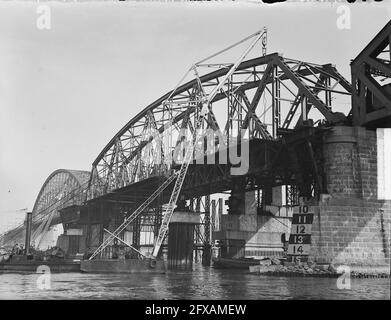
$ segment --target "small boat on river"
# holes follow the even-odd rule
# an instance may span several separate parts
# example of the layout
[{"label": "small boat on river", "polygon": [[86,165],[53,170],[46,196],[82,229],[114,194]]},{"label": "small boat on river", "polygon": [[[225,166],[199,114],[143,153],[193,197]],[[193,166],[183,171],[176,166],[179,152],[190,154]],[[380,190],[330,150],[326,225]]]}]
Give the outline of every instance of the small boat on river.
[{"label": "small boat on river", "polygon": [[250,266],[259,265],[261,260],[253,258],[224,258],[220,257],[216,258],[214,257],[212,258],[213,264],[213,266],[217,268],[225,268],[244,269],[248,269]]}]

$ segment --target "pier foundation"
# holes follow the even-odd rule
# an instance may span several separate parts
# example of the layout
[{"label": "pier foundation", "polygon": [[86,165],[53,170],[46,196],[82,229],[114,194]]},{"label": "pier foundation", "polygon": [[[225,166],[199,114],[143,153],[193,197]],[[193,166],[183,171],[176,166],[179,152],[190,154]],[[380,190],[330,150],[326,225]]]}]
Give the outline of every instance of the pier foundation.
[{"label": "pier foundation", "polygon": [[238,193],[234,193],[234,197],[235,201],[229,201],[229,214],[221,216],[221,230],[214,232],[214,239],[219,240],[221,245],[220,256],[224,258],[237,258],[252,257],[259,258],[283,255],[283,244],[280,237],[284,234],[288,235],[290,231],[292,212],[286,208],[282,206],[281,199],[282,198],[281,187],[270,189],[269,196],[269,204],[265,205],[264,212],[259,210],[256,197],[254,191]]},{"label": "pier foundation", "polygon": [[341,127],[335,128],[324,136],[324,165],[326,184],[328,195],[322,195],[320,200],[314,207],[314,218],[312,226],[312,238],[310,258],[320,263],[344,264],[350,266],[373,267],[390,266],[390,248],[391,200],[379,199],[377,192],[379,180],[385,177],[378,177],[377,163],[382,159],[378,159],[376,130],[369,130],[362,127]]},{"label": "pier foundation", "polygon": [[193,260],[194,226],[200,222],[199,214],[189,211],[174,211],[169,227],[168,236],[168,249],[167,264],[169,269],[183,269],[187,270],[192,268]]}]

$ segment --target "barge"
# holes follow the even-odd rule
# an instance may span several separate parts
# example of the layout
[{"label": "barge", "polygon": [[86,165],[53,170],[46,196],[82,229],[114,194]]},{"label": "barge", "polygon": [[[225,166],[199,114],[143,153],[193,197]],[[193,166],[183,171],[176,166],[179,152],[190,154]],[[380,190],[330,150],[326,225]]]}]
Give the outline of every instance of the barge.
[{"label": "barge", "polygon": [[213,266],[217,268],[239,269],[247,269],[247,271],[250,266],[260,265],[260,261],[259,259],[249,258],[220,258],[222,257],[216,258],[214,257],[212,258]]},{"label": "barge", "polygon": [[45,270],[44,267],[48,267],[51,273],[76,272],[80,272],[80,261],[68,260],[60,260],[56,261],[52,260],[47,261],[20,259],[17,260],[11,259],[8,261],[4,261],[0,262],[0,273],[6,272],[7,273],[43,273],[39,270]]},{"label": "barge", "polygon": [[92,260],[82,260],[80,266],[81,272],[90,273],[155,273],[166,273],[166,264],[164,260],[144,259],[94,259]]},{"label": "barge", "polygon": [[26,227],[25,250],[15,251],[11,253],[0,254],[0,273],[44,273],[48,271],[51,273],[74,272],[80,272],[80,260],[66,259],[63,253],[58,249],[53,250],[50,256],[44,257],[33,254],[30,244],[32,220],[32,212],[26,212]]}]

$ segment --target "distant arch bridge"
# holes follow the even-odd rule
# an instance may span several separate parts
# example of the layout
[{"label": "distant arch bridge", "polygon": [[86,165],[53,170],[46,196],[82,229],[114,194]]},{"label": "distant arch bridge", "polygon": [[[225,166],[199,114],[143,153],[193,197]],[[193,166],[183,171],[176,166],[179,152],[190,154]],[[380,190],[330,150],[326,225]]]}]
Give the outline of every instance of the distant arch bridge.
[{"label": "distant arch bridge", "polygon": [[[33,207],[32,214],[33,214],[32,241],[38,247],[50,226],[60,223],[60,216],[58,210],[64,207],[72,205],[80,205],[85,198],[86,190],[88,183],[90,172],[77,170],[58,169],[51,173],[44,182],[39,192]],[[16,228],[5,233],[1,236],[4,243],[24,243],[24,239],[25,229],[23,223]]]}]

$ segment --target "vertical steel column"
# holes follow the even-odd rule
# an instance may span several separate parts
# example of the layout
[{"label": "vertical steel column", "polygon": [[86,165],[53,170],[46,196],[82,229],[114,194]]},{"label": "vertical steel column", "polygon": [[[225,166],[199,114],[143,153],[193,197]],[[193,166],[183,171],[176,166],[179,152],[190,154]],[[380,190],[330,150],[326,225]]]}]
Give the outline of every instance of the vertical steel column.
[{"label": "vertical steel column", "polygon": [[216,208],[217,204],[215,199],[211,200],[211,230],[210,243],[213,244],[214,240],[213,236],[213,232],[216,231]]},{"label": "vertical steel column", "polygon": [[[331,91],[325,90],[325,99],[326,105],[330,110],[331,108]],[[328,89],[330,89],[331,85],[331,81],[330,77],[327,77],[325,80],[325,87]]]},{"label": "vertical steel column", "polygon": [[227,97],[227,124],[228,122],[227,131],[227,140],[226,142],[228,147],[230,144],[230,142],[233,130],[233,124],[234,112],[235,112],[233,103],[232,90],[232,84],[231,79],[232,81],[232,75],[231,77],[227,79],[228,96]]},{"label": "vertical steel column", "polygon": [[87,206],[87,227],[86,244],[87,252],[89,247],[90,249],[91,243],[91,212],[90,214],[91,208],[90,210],[91,205],[89,203]]},{"label": "vertical steel column", "polygon": [[221,230],[221,219],[223,212],[223,200],[224,199],[220,198],[218,200],[218,221],[217,226],[216,226],[219,231]]},{"label": "vertical steel column", "polygon": [[[119,211],[120,211],[119,207],[118,202],[115,202],[113,208],[112,212],[111,219],[114,219],[114,230],[116,230],[121,223],[120,224],[119,217]],[[112,247],[111,248],[113,249],[110,249],[110,246],[108,247],[109,249],[108,251],[112,250],[113,255],[113,256],[118,257],[119,253],[118,242],[117,238],[112,241],[114,242]],[[120,233],[117,237],[122,238]],[[106,249],[102,251],[102,255],[103,255]],[[107,256],[107,251],[105,255]]]},{"label": "vertical steel column", "polygon": [[[243,111],[242,107],[242,103],[240,103],[242,98],[241,96],[237,96],[238,102],[235,101],[237,108],[236,106],[237,112],[237,137],[241,137],[242,135],[240,131],[242,126],[242,120],[243,122],[242,115],[242,111]],[[249,128],[250,128],[252,120],[250,118],[249,123]]]},{"label": "vertical steel column", "polygon": [[[195,228],[198,228],[198,235],[196,231],[195,236],[195,242],[197,245],[195,248],[195,253],[194,258],[195,256],[195,262],[198,263],[198,257],[199,259],[198,252],[198,238],[200,238],[202,226],[201,224],[197,225],[196,224]],[[195,206],[194,210],[196,213],[200,213],[201,209],[201,197],[197,197],[195,200]],[[193,205],[194,203],[194,198],[193,200]]]},{"label": "vertical steel column", "polygon": [[206,195],[208,196],[205,196],[204,219],[204,246],[202,264],[205,265],[210,265],[211,256],[211,252],[210,229],[210,195]]},{"label": "vertical steel column", "polygon": [[25,254],[28,255],[30,254],[30,246],[31,236],[32,218],[32,212],[27,212],[26,215],[26,222],[25,220],[26,228],[25,247]]},{"label": "vertical steel column", "polygon": [[277,131],[280,126],[281,118],[281,110],[280,89],[280,81],[278,77],[278,71],[277,66],[273,66],[272,73],[272,127],[273,137],[276,138],[277,136]]},{"label": "vertical steel column", "polygon": [[200,211],[201,203],[201,197],[197,197],[196,200],[196,205],[195,212],[200,213],[201,209]]},{"label": "vertical steel column", "polygon": [[307,112],[308,108],[308,107],[307,103],[308,104],[307,98],[308,97],[304,96],[302,101],[301,102],[301,118],[302,122],[307,120],[308,116]]},{"label": "vertical steel column", "polygon": [[138,251],[140,247],[140,227],[141,221],[143,214],[142,214],[136,218],[133,223],[133,234],[132,244]]},{"label": "vertical steel column", "polygon": [[103,217],[103,210],[104,210],[103,206],[103,202],[100,201],[99,204],[100,211],[99,212],[100,231],[99,238],[99,244],[103,243],[104,236],[104,232]]},{"label": "vertical steel column", "polygon": [[[163,198],[162,200],[163,195],[161,194],[160,194],[155,201],[154,218],[154,241],[155,243],[159,233],[159,232],[162,221],[162,206]],[[160,178],[159,181],[159,185],[160,185],[164,182],[162,178]]]}]

